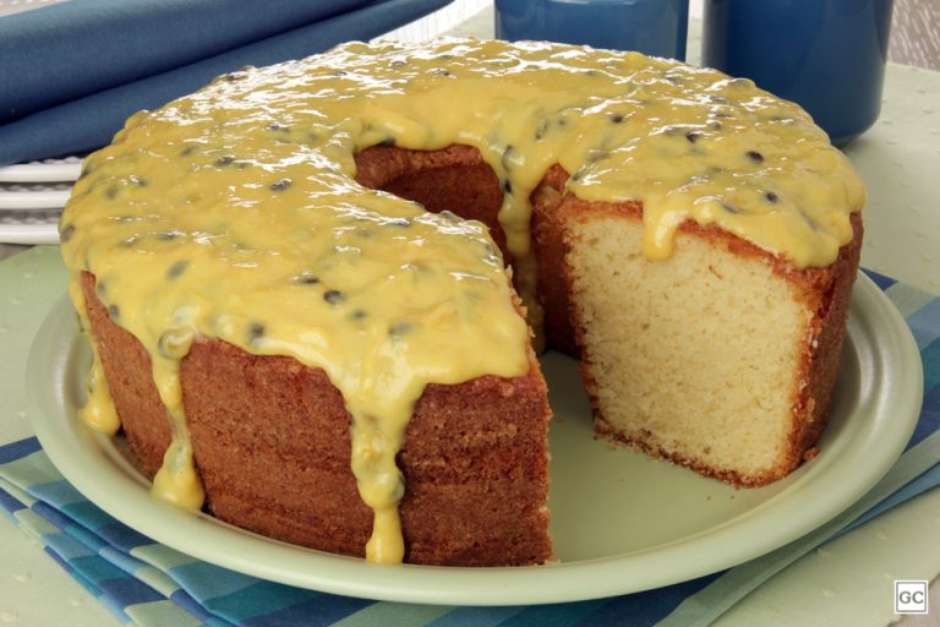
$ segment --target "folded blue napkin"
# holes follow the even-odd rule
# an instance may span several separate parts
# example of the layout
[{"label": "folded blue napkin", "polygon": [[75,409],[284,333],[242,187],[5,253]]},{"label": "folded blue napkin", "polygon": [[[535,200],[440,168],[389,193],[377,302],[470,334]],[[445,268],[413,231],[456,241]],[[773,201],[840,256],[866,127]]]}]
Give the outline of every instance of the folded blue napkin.
[{"label": "folded blue napkin", "polygon": [[261,66],[318,53],[344,41],[371,39],[448,4],[451,0],[321,0],[316,2],[289,0],[248,1],[224,0],[72,0],[66,3],[0,19],[0,128],[0,165],[87,151],[107,144],[128,116],[141,109],[152,109],[195,90],[220,74],[249,65]]},{"label": "folded blue napkin", "polygon": [[482,608],[414,605],[371,601],[320,593],[263,581],[202,562],[153,541],[112,518],[84,498],[55,469],[34,437],[0,447],[0,506],[19,527],[42,543],[47,553],[117,616],[121,622],[156,627],[167,625],[260,626],[331,625],[460,627],[466,625],[542,626],[591,625],[683,626],[708,625],[733,605],[784,568],[823,543],[940,484],[940,298],[874,273],[868,273],[906,317],[923,359],[925,396],[917,428],[902,457],[887,475],[854,506],[815,531],[771,553],[721,573],[646,592],[605,599],[553,605]]},{"label": "folded blue napkin", "polygon": [[74,0],[0,19],[0,125],[40,110],[214,56],[238,47],[370,4],[376,0],[330,0],[318,2],[298,2],[291,0]]}]

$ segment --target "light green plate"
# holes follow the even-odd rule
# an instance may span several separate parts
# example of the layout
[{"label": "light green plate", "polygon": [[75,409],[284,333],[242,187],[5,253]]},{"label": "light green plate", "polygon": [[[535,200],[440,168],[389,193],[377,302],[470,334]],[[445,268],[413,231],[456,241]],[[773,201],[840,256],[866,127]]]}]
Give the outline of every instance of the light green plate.
[{"label": "light green plate", "polygon": [[93,433],[76,419],[90,350],[78,332],[74,314],[64,298],[52,309],[30,352],[27,382],[38,408],[34,427],[48,455],[62,472],[83,494],[119,520],[162,543],[209,562],[258,577],[332,593],[405,602],[476,605],[526,604],[571,601],[629,593],[695,578],[755,558],[805,534],[843,511],[878,481],[899,456],[916,423],[921,400],[921,361],[906,324],[870,279],[860,275],[854,291],[846,344],[830,422],[820,444],[821,454],[787,478],[765,488],[738,490],[672,465],[592,439],[590,414],[573,359],[550,353],[542,360],[556,416],[551,428],[551,530],[560,563],[539,567],[509,568],[466,568],[414,566],[375,566],[358,559],[329,554],[282,543],[230,526],[203,514],[189,514],[149,498],[149,484],[122,455],[109,438]]}]

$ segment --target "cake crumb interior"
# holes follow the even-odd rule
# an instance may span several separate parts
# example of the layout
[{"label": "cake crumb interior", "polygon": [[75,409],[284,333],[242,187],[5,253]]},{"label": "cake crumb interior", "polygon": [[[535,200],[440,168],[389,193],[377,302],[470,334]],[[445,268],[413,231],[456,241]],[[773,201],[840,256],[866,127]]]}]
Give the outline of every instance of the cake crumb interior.
[{"label": "cake crumb interior", "polygon": [[761,259],[743,258],[699,238],[680,234],[671,259],[651,262],[641,252],[643,225],[638,221],[604,214],[572,222],[568,257],[577,320],[582,332],[583,358],[591,371],[588,386],[600,415],[598,430],[690,466],[728,473],[745,483],[756,483],[784,461],[785,448],[792,425],[799,352],[810,315],[794,299],[791,286]]}]

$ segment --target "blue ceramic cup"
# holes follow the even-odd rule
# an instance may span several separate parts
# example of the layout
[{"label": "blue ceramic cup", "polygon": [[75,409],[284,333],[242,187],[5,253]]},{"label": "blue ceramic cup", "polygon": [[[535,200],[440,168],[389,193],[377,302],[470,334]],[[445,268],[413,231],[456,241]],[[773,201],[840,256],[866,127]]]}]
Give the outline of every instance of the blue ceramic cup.
[{"label": "blue ceramic cup", "polygon": [[731,75],[750,78],[763,88],[803,106],[829,135],[834,145],[843,145],[853,140],[871,126],[879,115],[893,0],[706,0],[702,64],[722,70]]},{"label": "blue ceramic cup", "polygon": [[651,55],[685,60],[688,17],[688,0],[495,0],[495,32],[497,38],[513,41],[526,39],[590,45],[594,47],[637,51]]}]

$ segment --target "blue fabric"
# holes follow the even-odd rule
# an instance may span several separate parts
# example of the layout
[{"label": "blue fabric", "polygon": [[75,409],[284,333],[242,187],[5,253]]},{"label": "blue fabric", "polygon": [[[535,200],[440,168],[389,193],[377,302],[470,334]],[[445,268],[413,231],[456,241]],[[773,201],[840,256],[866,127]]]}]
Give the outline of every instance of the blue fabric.
[{"label": "blue fabric", "polygon": [[4,464],[27,456],[42,449],[35,438],[28,438],[23,440],[0,447],[0,464]]},{"label": "blue fabric", "polygon": [[933,488],[940,485],[940,462],[930,469],[914,479],[899,490],[854,521],[843,530],[841,534],[847,533],[901,504],[908,501]]},{"label": "blue fabric", "polygon": [[370,4],[376,0],[334,0],[315,2],[297,2],[293,0],[73,0],[13,15],[0,20],[0,123],[5,123],[43,109],[198,61],[268,37]]},{"label": "blue fabric", "polygon": [[[74,492],[49,463],[34,437],[0,447],[0,489],[0,506],[20,526],[42,540],[48,553],[123,622],[155,627],[169,624],[267,626],[328,625],[351,618],[356,624],[447,627],[484,626],[655,625],[661,621],[678,620],[683,602],[714,605],[697,608],[698,614],[710,617],[721,613],[721,595],[706,593],[716,586],[722,586],[722,594],[741,597],[758,584],[742,581],[762,558],[727,571],[646,592],[606,599],[543,606],[430,608],[414,605],[406,606],[338,596],[271,583],[205,563],[157,544],[97,509]],[[898,466],[917,458],[919,470],[895,485],[901,486],[865,511],[858,506],[858,517],[839,532],[844,533],[917,496],[940,485],[940,338],[921,348],[925,381],[925,396],[917,429]],[[940,299],[924,296],[922,305],[907,318],[929,336],[931,329],[940,329]],[[877,283],[885,290],[896,284],[894,280],[876,274]],[[803,538],[793,545],[807,543]]]},{"label": "blue fabric", "polygon": [[886,290],[894,284],[896,283],[896,280],[890,277],[881,274],[872,270],[867,269],[863,269],[866,275],[873,280],[880,289]]},{"label": "blue fabric", "polygon": [[[448,4],[450,0],[374,0],[362,8],[307,24],[299,21],[295,28],[206,57],[198,57],[184,65],[169,65],[152,73],[123,82],[130,74],[114,75],[107,79],[88,78],[83,81],[67,81],[68,88],[60,92],[42,80],[30,88],[32,106],[50,105],[0,127],[0,165],[92,150],[108,143],[130,115],[139,110],[156,108],[173,99],[192,92],[219,75],[249,65],[262,66],[323,51],[348,40],[373,38]],[[88,53],[62,53],[66,58],[86,54],[72,73],[94,77],[113,60],[98,53],[96,43],[84,41],[92,34],[71,33],[72,24],[65,22],[54,32],[54,37],[79,37]],[[25,89],[13,74],[19,70],[7,65],[4,49],[0,46],[0,94]],[[60,6],[28,12],[22,19],[39,20],[53,10],[87,3],[112,8],[122,0],[73,0]],[[358,4],[352,0],[331,0],[327,2],[293,2],[277,0],[272,5],[296,5],[295,14],[312,15],[313,9],[300,10],[301,5],[340,8]],[[166,18],[158,23],[161,31],[171,31],[178,18],[162,8],[163,0],[138,0],[132,4],[157,11]],[[219,10],[220,14],[235,0],[202,0],[193,11]],[[0,18],[0,42],[4,42],[4,29],[19,16]],[[213,23],[213,28],[228,29],[228,21],[219,17]],[[18,53],[13,55],[14,63],[29,64],[31,60]],[[47,98],[40,95],[44,88],[60,95]],[[174,0],[169,6],[184,5],[180,0]],[[51,103],[68,97],[75,98],[56,104]],[[130,20],[129,16],[121,13],[120,20]],[[30,103],[19,103],[16,107],[28,107]],[[158,50],[163,54],[164,45],[160,42]],[[166,32],[168,42],[176,39]],[[193,55],[195,47],[190,47],[188,54]],[[41,65],[31,65],[34,71]],[[189,58],[182,54],[177,59]]]},{"label": "blue fabric", "polygon": [[915,446],[932,434],[940,430],[940,338],[921,350],[924,372],[924,398],[921,416],[908,447]]},{"label": "blue fabric", "polygon": [[181,589],[173,593],[170,597],[179,607],[198,619],[207,622],[211,619],[215,619],[226,625],[232,625],[228,621],[214,616],[211,612],[190,595]]},{"label": "blue fabric", "polygon": [[6,512],[11,515],[17,512],[27,507],[21,503],[11,495],[4,491],[0,491],[0,507]]},{"label": "blue fabric", "polygon": [[37,485],[31,487],[31,494],[57,508],[61,508],[74,503],[79,503],[85,500],[83,496],[70,484],[63,479],[58,481]]},{"label": "blue fabric", "polygon": [[718,578],[718,573],[653,591],[619,597],[611,600],[595,610],[582,624],[587,625],[654,625],[664,618],[684,600],[693,595]]},{"label": "blue fabric", "polygon": [[64,514],[57,509],[55,505],[51,505],[41,500],[32,506],[33,511],[41,516],[50,523],[61,530],[65,531],[71,523],[71,520]]}]

